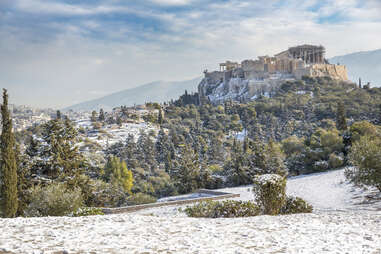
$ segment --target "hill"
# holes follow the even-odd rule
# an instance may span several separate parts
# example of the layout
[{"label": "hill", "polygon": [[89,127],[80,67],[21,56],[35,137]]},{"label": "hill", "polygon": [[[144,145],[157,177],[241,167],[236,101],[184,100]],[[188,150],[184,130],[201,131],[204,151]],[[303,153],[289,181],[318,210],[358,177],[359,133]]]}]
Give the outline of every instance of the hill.
[{"label": "hill", "polygon": [[101,98],[88,101],[65,108],[64,110],[85,111],[98,110],[101,108],[108,111],[115,107],[123,105],[128,106],[132,106],[135,104],[142,104],[146,102],[162,102],[169,101],[172,99],[177,99],[186,90],[189,92],[193,92],[197,91],[197,86],[201,80],[201,78],[196,78],[191,80],[170,82],[160,81],[150,83],[133,88],[114,93]]},{"label": "hill", "polygon": [[363,83],[371,82],[372,86],[381,86],[381,49],[378,50],[359,52],[341,56],[334,57],[328,60],[332,63],[338,63],[346,65],[348,70],[349,78],[353,81],[357,83],[361,76]]}]

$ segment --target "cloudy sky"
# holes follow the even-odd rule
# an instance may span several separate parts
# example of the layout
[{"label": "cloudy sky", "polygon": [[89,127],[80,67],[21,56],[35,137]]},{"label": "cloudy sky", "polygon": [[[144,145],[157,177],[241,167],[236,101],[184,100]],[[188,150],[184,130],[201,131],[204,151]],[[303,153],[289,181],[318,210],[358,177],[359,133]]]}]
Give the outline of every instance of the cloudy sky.
[{"label": "cloudy sky", "polygon": [[239,61],[267,54],[272,55],[291,46],[303,43],[320,44],[326,45],[328,57],[360,51],[381,49],[381,0],[375,0],[186,0],[4,0],[0,0],[0,87],[9,88],[12,103],[44,107],[63,107],[156,80],[185,80],[201,76],[203,69],[218,69],[218,63],[228,59]]}]

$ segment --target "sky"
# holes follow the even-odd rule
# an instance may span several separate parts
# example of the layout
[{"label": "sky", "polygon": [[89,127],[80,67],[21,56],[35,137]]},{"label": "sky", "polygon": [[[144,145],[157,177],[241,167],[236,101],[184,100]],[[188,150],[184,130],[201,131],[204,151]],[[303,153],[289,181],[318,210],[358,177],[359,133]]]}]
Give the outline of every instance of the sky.
[{"label": "sky", "polygon": [[260,55],[273,55],[290,47],[303,43],[325,45],[328,57],[381,48],[381,0],[196,0],[13,0],[0,0],[0,86],[9,90],[11,103],[41,107],[60,108],[154,81],[160,80],[171,81],[181,81],[201,76],[204,69],[213,70],[218,69],[218,64],[226,60],[241,61],[245,59],[254,59]]}]

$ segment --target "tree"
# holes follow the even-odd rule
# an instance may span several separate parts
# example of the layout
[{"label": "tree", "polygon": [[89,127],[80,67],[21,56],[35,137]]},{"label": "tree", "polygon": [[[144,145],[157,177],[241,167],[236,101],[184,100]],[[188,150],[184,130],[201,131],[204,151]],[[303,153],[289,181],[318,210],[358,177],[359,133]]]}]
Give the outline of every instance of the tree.
[{"label": "tree", "polygon": [[161,128],[158,134],[157,139],[155,144],[156,160],[159,162],[157,163],[161,163],[165,162],[166,158],[168,157],[169,151],[169,139],[168,137],[162,128]]},{"label": "tree", "polygon": [[86,161],[78,149],[77,143],[79,142],[78,133],[70,120],[59,120],[55,119],[50,121],[43,125],[41,140],[32,142],[30,147],[26,151],[33,156],[31,159],[31,170],[33,174],[42,174],[53,180],[57,179],[59,177],[67,177],[71,178],[81,173],[86,166]]},{"label": "tree", "polygon": [[120,160],[121,159],[115,156],[110,156],[108,160],[104,169],[104,174],[103,176],[106,181],[110,182],[115,185],[121,186],[124,190],[126,192],[130,194],[132,194],[133,180],[134,182],[132,171],[127,169],[127,166],[125,162]]},{"label": "tree", "polygon": [[97,120],[97,113],[94,109],[94,111],[92,111],[91,120],[91,122],[96,122]]},{"label": "tree", "polygon": [[101,122],[105,121],[105,114],[103,109],[100,109],[98,120]]},{"label": "tree", "polygon": [[345,109],[344,105],[342,101],[340,101],[337,106],[336,122],[336,126],[338,130],[343,131],[347,130],[347,126]]},{"label": "tree", "polygon": [[171,178],[175,180],[175,183],[180,193],[188,193],[200,187],[201,182],[200,175],[200,166],[197,155],[192,148],[188,145],[181,145],[182,151],[181,149],[181,154],[178,159],[176,164],[170,171]]},{"label": "tree", "polygon": [[160,107],[158,115],[158,124],[161,125],[163,124],[164,118],[162,109]]},{"label": "tree", "polygon": [[12,128],[12,121],[8,107],[8,96],[7,91],[5,88],[3,91],[3,105],[1,106],[2,122],[2,131],[0,139],[1,151],[1,157],[0,161],[1,165],[1,174],[2,178],[1,193],[1,201],[2,213],[4,217],[8,217],[10,218],[15,216],[18,208],[17,176],[17,166],[15,150],[16,150],[14,134]]},{"label": "tree", "polygon": [[62,119],[61,113],[60,110],[57,110],[56,117],[56,119]]},{"label": "tree", "polygon": [[351,162],[355,167],[350,168],[346,171],[346,175],[348,179],[355,183],[364,185],[373,186],[377,188],[381,193],[381,138],[373,136],[362,136],[360,140],[354,143],[350,152],[349,157]]}]

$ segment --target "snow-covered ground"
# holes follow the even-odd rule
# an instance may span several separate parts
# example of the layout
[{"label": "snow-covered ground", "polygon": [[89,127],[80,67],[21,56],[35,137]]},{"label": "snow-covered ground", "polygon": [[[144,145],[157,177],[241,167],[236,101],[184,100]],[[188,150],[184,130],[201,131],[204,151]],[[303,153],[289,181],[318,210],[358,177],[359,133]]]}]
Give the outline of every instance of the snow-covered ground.
[{"label": "snow-covered ground", "polygon": [[[139,123],[125,123],[120,126],[115,124],[110,125],[106,125],[99,130],[93,130],[85,137],[90,140],[97,143],[105,148],[118,142],[124,142],[130,134],[134,136],[136,142],[139,137],[142,130],[147,134],[153,131],[153,132],[158,133],[159,127],[149,123],[143,122]],[[92,129],[92,124],[90,120],[78,120],[75,124],[79,127],[85,128]]]},{"label": "snow-covered ground", "polygon": [[[357,253],[381,253],[381,220],[380,201],[362,202],[368,200],[368,195],[374,191],[370,189],[364,193],[344,181],[343,170],[297,177],[288,180],[287,193],[302,197],[314,205],[314,213],[282,216],[260,216],[248,218],[222,219],[204,219],[188,218],[178,211],[178,206],[151,209],[128,214],[74,218],[64,217],[0,219],[0,251],[11,251],[15,253],[56,253],[64,250],[70,253]],[[249,200],[253,198],[250,186],[220,190],[242,194],[240,199]]]},{"label": "snow-covered ground", "polygon": [[147,216],[128,214],[74,218],[44,218],[1,220],[2,226],[0,233],[0,254],[1,248],[18,253],[56,253],[64,250],[70,253],[354,253],[381,253],[381,214],[372,212],[327,212],[316,214],[304,214],[284,216],[262,216],[247,218],[225,219],[202,219]]}]

